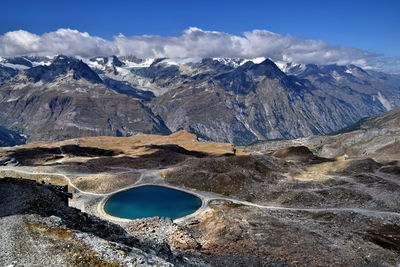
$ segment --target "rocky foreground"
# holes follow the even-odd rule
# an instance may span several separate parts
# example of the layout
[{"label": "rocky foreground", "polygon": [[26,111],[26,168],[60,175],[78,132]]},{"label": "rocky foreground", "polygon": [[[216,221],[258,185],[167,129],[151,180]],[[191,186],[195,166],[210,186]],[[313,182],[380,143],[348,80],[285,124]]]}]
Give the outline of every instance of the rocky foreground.
[{"label": "rocky foreground", "polygon": [[[330,155],[320,153],[327,144],[304,146],[287,146],[288,141],[276,142],[268,148],[268,144],[261,144],[265,149],[254,147],[236,148],[228,144],[201,142],[194,135],[181,131],[169,136],[139,135],[124,138],[110,137],[81,138],[49,143],[40,142],[0,149],[0,160],[16,159],[17,163],[0,167],[2,177],[10,176],[34,180],[40,183],[67,184],[74,196],[67,207],[44,186],[21,179],[15,180],[0,179],[0,216],[1,234],[0,265],[22,265],[34,262],[42,266],[54,261],[60,266],[141,266],[145,265],[166,266],[328,266],[395,266],[400,263],[400,167],[396,139],[392,145],[377,146],[366,154],[354,149]],[[128,221],[108,217],[102,212],[101,205],[106,197],[115,191],[147,183],[172,186],[195,192],[207,205],[193,216],[176,220],[157,218]],[[352,148],[363,145],[370,129],[358,131],[328,138],[338,144],[351,134],[361,137],[352,141]],[[383,134],[378,138],[398,138],[391,132],[387,135]],[[390,151],[391,159],[382,156],[383,149]]]},{"label": "rocky foreground", "polygon": [[123,229],[117,225],[82,212],[65,204],[57,194],[44,185],[36,183],[30,180],[10,178],[0,179],[0,202],[4,205],[0,211],[1,239],[0,249],[1,253],[0,262],[2,266],[117,266],[141,266],[147,265],[160,266],[185,265],[191,263],[173,254],[167,245],[162,243],[148,244],[143,244],[136,238],[130,235]]}]

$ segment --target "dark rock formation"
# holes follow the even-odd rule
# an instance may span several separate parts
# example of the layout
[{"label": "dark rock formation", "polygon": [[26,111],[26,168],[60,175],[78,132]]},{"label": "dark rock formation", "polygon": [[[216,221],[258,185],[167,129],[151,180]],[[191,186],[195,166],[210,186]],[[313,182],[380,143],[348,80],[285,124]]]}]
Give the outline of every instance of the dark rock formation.
[{"label": "dark rock formation", "polygon": [[0,65],[0,86],[8,80],[12,78],[13,77],[18,74],[18,71],[12,68]]},{"label": "dark rock formation", "polygon": [[87,65],[80,60],[76,59],[72,57],[68,57],[60,55],[56,57],[53,61],[51,65],[47,66],[39,66],[28,69],[25,73],[29,80],[36,82],[41,81],[47,83],[52,82],[61,75],[65,75],[71,70],[73,79],[78,80],[82,78],[87,80],[93,83],[102,83],[102,81],[98,75]]},{"label": "dark rock formation", "polygon": [[24,144],[26,140],[25,137],[21,136],[21,135],[14,131],[12,131],[1,126],[0,127],[0,146],[12,146]]}]

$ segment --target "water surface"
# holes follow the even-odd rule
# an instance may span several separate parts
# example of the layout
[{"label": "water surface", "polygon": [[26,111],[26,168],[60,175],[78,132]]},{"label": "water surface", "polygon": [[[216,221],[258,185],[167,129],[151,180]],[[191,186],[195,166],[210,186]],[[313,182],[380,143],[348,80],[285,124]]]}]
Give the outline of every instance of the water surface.
[{"label": "water surface", "polygon": [[201,199],[194,195],[182,191],[160,186],[147,185],[134,188],[114,194],[106,201],[104,208],[105,212],[116,217],[131,219],[135,219],[158,216],[174,219],[186,216],[194,212],[201,207],[202,203]]}]

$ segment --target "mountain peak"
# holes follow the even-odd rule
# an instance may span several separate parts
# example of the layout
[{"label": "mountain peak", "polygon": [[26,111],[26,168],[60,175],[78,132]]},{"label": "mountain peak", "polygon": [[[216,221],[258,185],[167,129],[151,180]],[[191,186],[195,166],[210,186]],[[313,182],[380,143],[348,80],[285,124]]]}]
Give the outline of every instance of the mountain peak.
[{"label": "mountain peak", "polygon": [[62,55],[59,55],[55,57],[52,62],[53,66],[55,63],[55,65],[62,64],[72,64],[70,63],[75,62],[79,61],[79,60],[73,57],[70,57]]},{"label": "mountain peak", "polygon": [[122,62],[118,57],[114,55],[115,56],[112,56],[113,61],[113,65],[117,67],[121,67],[126,64]]},{"label": "mountain peak", "polygon": [[98,75],[86,64],[81,60],[71,57],[61,55],[57,55],[49,66],[39,66],[31,68],[25,71],[27,77],[35,82],[42,81],[47,82],[51,82],[55,80],[58,76],[63,75],[70,71],[74,72],[73,73],[73,79],[78,80],[82,78],[87,80],[93,83],[102,83],[102,81]]},{"label": "mountain peak", "polygon": [[272,79],[277,78],[281,78],[285,77],[285,75],[275,63],[269,59],[266,59],[260,63],[254,63],[250,61],[243,64],[243,68],[246,68],[252,72],[255,76],[265,76]]}]

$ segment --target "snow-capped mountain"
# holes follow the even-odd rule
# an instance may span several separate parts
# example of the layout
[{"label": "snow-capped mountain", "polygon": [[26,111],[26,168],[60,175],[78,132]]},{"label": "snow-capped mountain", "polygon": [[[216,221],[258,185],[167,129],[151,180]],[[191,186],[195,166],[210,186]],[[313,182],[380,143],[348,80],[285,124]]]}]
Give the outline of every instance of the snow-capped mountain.
[{"label": "snow-capped mountain", "polygon": [[[354,65],[343,66],[331,65],[322,66],[275,62],[268,59],[190,58],[177,58],[141,59],[134,57],[116,57],[78,58],[62,56],[51,57],[33,57],[1,58],[0,63],[0,124],[25,134],[32,140],[46,140],[88,135],[129,135],[139,132],[165,133],[182,129],[188,130],[207,140],[226,141],[238,144],[243,144],[263,139],[290,138],[316,134],[325,134],[341,128],[366,116],[374,115],[400,106],[400,76],[364,70]],[[45,134],[36,127],[44,127],[44,123],[49,131]]]}]

